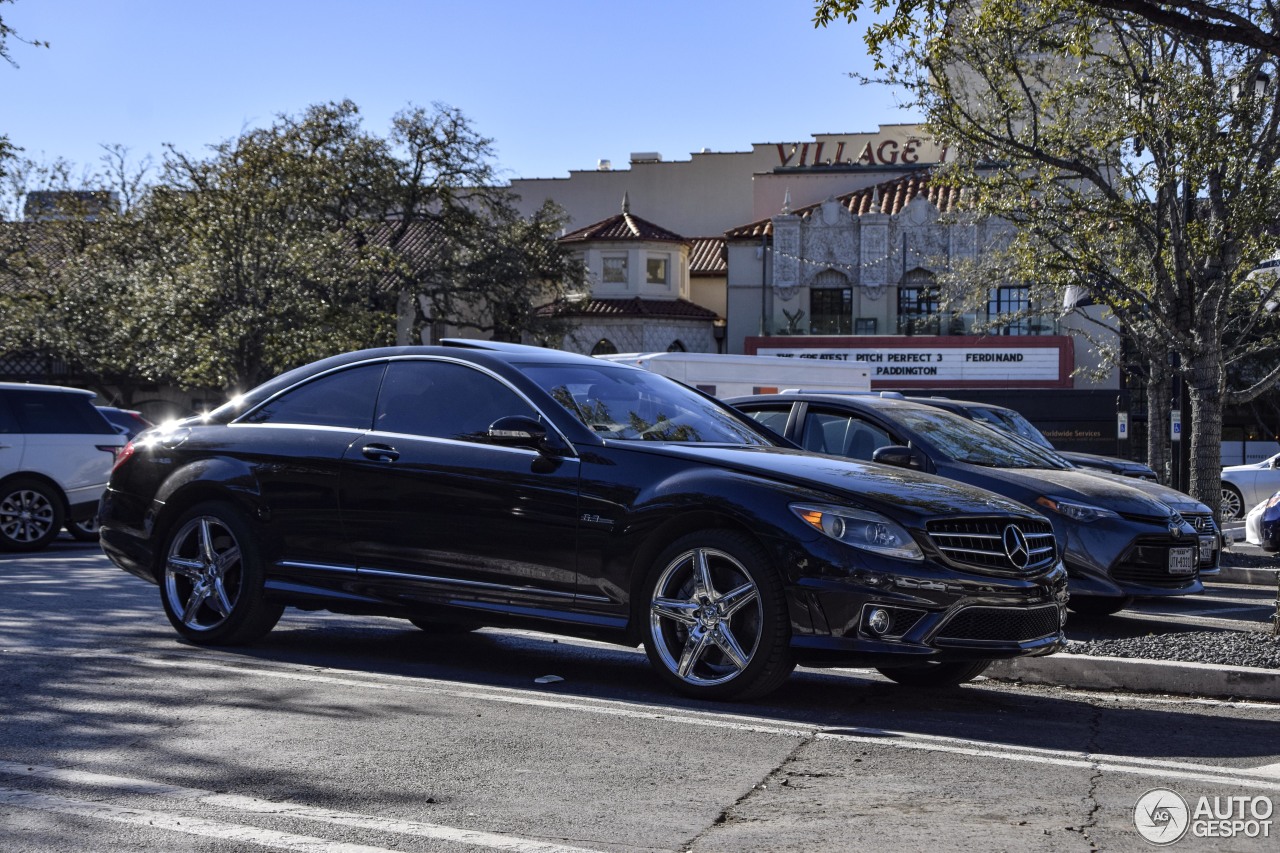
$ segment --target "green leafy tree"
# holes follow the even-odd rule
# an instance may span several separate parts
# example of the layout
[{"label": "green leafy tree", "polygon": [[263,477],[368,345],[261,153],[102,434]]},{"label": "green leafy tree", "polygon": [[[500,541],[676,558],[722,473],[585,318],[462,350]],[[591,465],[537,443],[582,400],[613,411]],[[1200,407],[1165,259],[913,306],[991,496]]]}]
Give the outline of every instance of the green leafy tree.
[{"label": "green leafy tree", "polygon": [[[986,0],[895,43],[885,57],[885,80],[904,87],[936,133],[964,153],[937,178],[963,187],[978,214],[1011,224],[1004,252],[996,252],[1008,280],[1027,282],[1039,291],[1041,305],[1059,301],[1068,287],[1080,288],[1108,310],[1151,373],[1153,429],[1166,423],[1168,392],[1160,389],[1172,352],[1191,397],[1192,492],[1204,502],[1217,506],[1222,405],[1258,394],[1280,375],[1275,369],[1248,388],[1233,387],[1234,365],[1259,347],[1258,329],[1272,295],[1249,275],[1276,247],[1273,225],[1280,216],[1276,163],[1280,156],[1276,89],[1259,91],[1268,59],[1254,51],[1171,33],[1134,16],[1102,14],[1090,5]],[[971,280],[979,290],[989,278]]]},{"label": "green leafy tree", "polygon": [[[1059,7],[1068,10],[1073,6],[1083,6],[1086,15],[1091,12],[1111,16],[1126,15],[1183,35],[1215,42],[1233,44],[1280,58],[1280,8],[1265,0],[1093,0],[1067,1]],[[814,25],[827,26],[837,21],[856,22],[860,11],[870,13],[874,21],[867,29],[864,38],[873,55],[881,59],[888,47],[913,37],[924,28],[932,28],[949,20],[955,12],[969,5],[968,0],[815,0]]]}]

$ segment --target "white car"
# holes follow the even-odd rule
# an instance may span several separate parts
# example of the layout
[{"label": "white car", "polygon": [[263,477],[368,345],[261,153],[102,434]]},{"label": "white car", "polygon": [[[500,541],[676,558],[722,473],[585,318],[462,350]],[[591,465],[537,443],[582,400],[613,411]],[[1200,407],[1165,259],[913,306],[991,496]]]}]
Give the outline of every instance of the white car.
[{"label": "white car", "polygon": [[1261,462],[1223,467],[1221,477],[1221,517],[1223,521],[1243,519],[1249,509],[1266,500],[1280,489],[1280,453]]},{"label": "white car", "polygon": [[117,454],[127,441],[92,404],[93,392],[56,386],[0,382],[0,551],[31,551],[45,547],[57,537],[64,524],[93,519]]}]

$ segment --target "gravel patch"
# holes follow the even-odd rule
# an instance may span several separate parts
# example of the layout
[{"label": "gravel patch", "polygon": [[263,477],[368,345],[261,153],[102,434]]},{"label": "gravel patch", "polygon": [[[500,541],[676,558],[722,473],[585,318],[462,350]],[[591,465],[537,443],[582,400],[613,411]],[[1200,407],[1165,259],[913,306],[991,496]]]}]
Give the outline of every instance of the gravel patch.
[{"label": "gravel patch", "polygon": [[1280,639],[1269,632],[1213,631],[1202,631],[1155,635],[1142,637],[1072,643],[1067,651],[1072,654],[1193,662],[1229,666],[1242,666],[1280,669]]}]

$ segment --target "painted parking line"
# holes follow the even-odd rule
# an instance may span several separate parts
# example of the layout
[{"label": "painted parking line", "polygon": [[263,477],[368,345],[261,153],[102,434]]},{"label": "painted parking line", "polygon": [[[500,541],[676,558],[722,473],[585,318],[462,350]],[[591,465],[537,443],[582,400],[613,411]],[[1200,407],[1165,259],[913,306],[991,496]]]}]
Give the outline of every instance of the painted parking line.
[{"label": "painted parking line", "polygon": [[[652,705],[618,700],[533,693],[521,689],[474,685],[461,686],[454,682],[385,674],[357,677],[341,671],[287,665],[267,667],[246,666],[240,661],[176,656],[157,661],[133,657],[129,659],[145,665],[171,668],[176,664],[193,668],[235,672],[273,678],[357,688],[407,692],[505,704],[660,722],[675,725],[718,728],[750,733],[799,738],[819,738],[905,749],[955,753],[1004,761],[1030,761],[1067,767],[1090,767],[1159,778],[1175,777],[1280,791],[1280,784],[1269,770],[1243,768],[996,743],[989,741],[858,726],[831,728],[767,718],[676,708],[655,711]],[[127,657],[108,652],[102,656]]]},{"label": "painted parking line", "polygon": [[[424,822],[388,818],[185,787],[141,779],[5,761],[0,761],[0,775],[105,789],[115,795],[132,795],[190,802],[245,813],[303,819],[364,830],[417,837],[516,853],[594,853],[586,849],[489,832],[462,829]],[[0,786],[0,804],[24,808],[165,829],[213,838],[228,839],[289,850],[320,851],[324,853],[372,853],[386,848],[357,845],[145,809],[131,808]]]},{"label": "painted parking line", "polygon": [[0,805],[163,830],[206,838],[225,840],[302,853],[396,853],[389,849],[331,841],[324,839],[153,811],[122,807],[47,794],[0,788]]}]

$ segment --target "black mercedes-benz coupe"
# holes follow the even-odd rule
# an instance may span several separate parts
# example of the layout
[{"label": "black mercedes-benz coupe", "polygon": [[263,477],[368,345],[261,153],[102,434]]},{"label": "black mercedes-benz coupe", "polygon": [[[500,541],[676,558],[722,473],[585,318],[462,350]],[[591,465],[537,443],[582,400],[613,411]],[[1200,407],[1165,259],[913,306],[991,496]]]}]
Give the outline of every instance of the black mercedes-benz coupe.
[{"label": "black mercedes-benz coupe", "polygon": [[195,644],[247,644],[272,629],[285,607],[398,617],[432,633],[512,625],[644,646],[659,675],[681,693],[710,699],[755,698],[779,686],[796,664],[873,666],[900,683],[941,684],[969,681],[996,658],[1052,653],[1064,643],[1065,573],[1049,521],[1024,506],[982,490],[916,472],[807,454],[739,412],[667,378],[635,368],[551,350],[475,341],[451,341],[442,346],[375,349],[339,355],[284,374],[206,415],[144,432],[122,453],[100,507],[102,548],[121,568],[159,585],[164,611],[179,634]]}]

